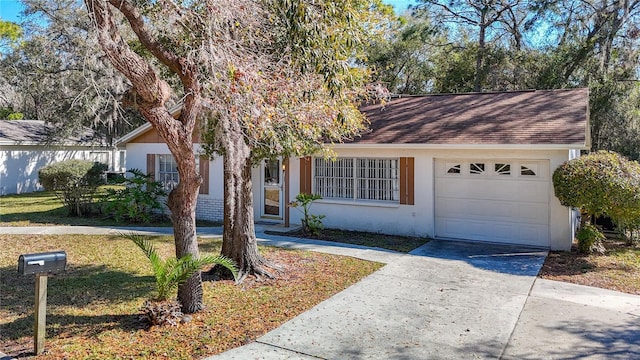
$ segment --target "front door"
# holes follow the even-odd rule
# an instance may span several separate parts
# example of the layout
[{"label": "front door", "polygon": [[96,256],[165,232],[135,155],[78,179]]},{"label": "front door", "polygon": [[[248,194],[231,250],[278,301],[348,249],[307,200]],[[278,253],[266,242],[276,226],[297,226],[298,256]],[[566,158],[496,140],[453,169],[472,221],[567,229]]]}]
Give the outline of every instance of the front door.
[{"label": "front door", "polygon": [[267,160],[263,163],[262,170],[262,216],[264,217],[282,219],[282,207],[283,203],[282,196],[282,181],[281,160]]}]

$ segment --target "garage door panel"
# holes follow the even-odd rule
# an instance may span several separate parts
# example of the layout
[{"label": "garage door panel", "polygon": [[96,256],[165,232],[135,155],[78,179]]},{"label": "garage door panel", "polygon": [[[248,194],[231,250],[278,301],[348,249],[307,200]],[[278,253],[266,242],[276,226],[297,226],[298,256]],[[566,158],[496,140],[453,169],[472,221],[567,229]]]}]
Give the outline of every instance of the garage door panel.
[{"label": "garage door panel", "polygon": [[490,223],[485,221],[467,220],[452,218],[436,218],[436,226],[439,230],[439,237],[444,238],[460,239],[508,243],[514,243],[516,238],[519,244],[539,246],[547,241],[548,227],[545,225],[521,224],[515,228],[513,223],[504,223],[495,221]]},{"label": "garage door panel", "polygon": [[[532,160],[504,160],[496,161],[468,159],[464,160],[440,160],[436,161],[435,188],[435,232],[437,237],[545,246],[549,245],[549,208],[550,186],[548,176],[548,161]],[[481,174],[472,174],[471,164],[483,163],[487,171]],[[509,164],[512,171],[509,175],[499,174],[496,169],[502,168],[499,164]],[[535,175],[520,174],[520,168],[522,164],[535,171]],[[460,172],[448,173],[447,169],[452,168],[451,164],[458,165]]]},{"label": "garage door panel", "polygon": [[522,201],[548,203],[548,183],[540,181],[526,181],[510,180],[512,181],[483,179],[477,180],[465,178],[440,178],[436,180],[437,196],[464,199],[490,199],[510,201]]},{"label": "garage door panel", "polygon": [[548,224],[548,208],[547,204],[506,201],[486,200],[464,199],[465,200],[438,197],[436,200],[436,208],[439,209],[439,214],[464,214],[466,219],[490,221],[494,220],[506,222],[531,223],[540,224],[544,225]]}]

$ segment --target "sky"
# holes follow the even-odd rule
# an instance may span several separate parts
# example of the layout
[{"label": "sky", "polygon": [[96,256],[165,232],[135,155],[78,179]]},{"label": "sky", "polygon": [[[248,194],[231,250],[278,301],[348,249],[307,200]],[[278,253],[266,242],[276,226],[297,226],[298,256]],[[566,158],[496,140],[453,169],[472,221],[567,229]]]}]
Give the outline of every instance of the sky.
[{"label": "sky", "polygon": [[19,1],[9,0],[0,0],[0,18],[5,21],[20,22],[19,15],[20,10],[21,12],[22,6]]},{"label": "sky", "polygon": [[[20,23],[20,14],[19,14],[22,9],[22,5],[20,1],[14,0],[0,0],[0,19],[13,22]],[[416,0],[383,0],[383,2],[392,5],[397,13],[400,13],[407,9],[408,6],[417,2]]]}]

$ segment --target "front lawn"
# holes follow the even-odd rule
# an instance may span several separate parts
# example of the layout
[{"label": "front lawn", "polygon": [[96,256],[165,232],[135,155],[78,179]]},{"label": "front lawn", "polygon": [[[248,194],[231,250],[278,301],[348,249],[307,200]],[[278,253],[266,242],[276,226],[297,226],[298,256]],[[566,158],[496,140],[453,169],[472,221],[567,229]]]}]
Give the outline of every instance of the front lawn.
[{"label": "front lawn", "polygon": [[[215,354],[251,341],[380,268],[381,264],[346,257],[265,247],[261,248],[262,253],[271,260],[286,267],[286,271],[273,280],[256,281],[253,277],[238,286],[229,281],[204,282],[204,298],[206,310],[194,315],[190,322],[174,327],[149,327],[139,318],[138,311],[145,300],[153,296],[155,283],[147,260],[142,253],[131,241],[116,236],[82,236],[0,235],[0,310],[0,351],[16,357],[32,356],[33,328],[34,276],[21,276],[16,273],[19,254],[58,250],[67,250],[69,260],[67,273],[49,277],[48,293],[46,353],[42,358],[57,359],[96,358],[192,359]],[[153,240],[163,257],[172,255],[174,247],[171,237],[158,237]],[[203,239],[199,242],[202,253],[218,254],[221,244],[221,239]]]},{"label": "front lawn", "polygon": [[610,239],[604,242],[607,252],[603,255],[581,255],[574,249],[570,252],[562,252],[556,251],[550,252],[541,271],[539,276],[546,279],[561,281],[602,288],[640,295],[640,248],[636,246],[627,246],[621,241]]},{"label": "front lawn", "polygon": [[[68,216],[67,210],[53,192],[43,192],[45,191],[21,194],[0,196],[0,226],[32,226],[55,225],[74,225],[97,226],[133,225],[140,226],[172,226],[168,217],[159,217],[156,221],[149,224],[125,224],[116,222],[113,218],[97,213],[88,217],[72,217]],[[198,221],[198,226],[217,226],[221,224],[205,221]]]}]

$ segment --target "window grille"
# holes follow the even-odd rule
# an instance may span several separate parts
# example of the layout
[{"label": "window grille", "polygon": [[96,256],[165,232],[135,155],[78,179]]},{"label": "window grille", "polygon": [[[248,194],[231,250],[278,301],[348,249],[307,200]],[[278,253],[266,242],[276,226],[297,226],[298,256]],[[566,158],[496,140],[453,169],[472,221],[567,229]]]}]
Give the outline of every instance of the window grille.
[{"label": "window grille", "polygon": [[176,187],[179,182],[179,174],[177,169],[177,165],[172,155],[158,155],[159,167],[158,175],[157,180],[163,184],[163,188],[167,191],[169,191]]},{"label": "window grille", "polygon": [[399,160],[382,158],[338,158],[333,161],[321,158],[315,158],[315,192],[326,198],[386,201],[399,202]]}]

